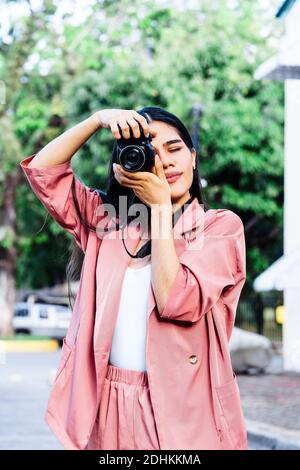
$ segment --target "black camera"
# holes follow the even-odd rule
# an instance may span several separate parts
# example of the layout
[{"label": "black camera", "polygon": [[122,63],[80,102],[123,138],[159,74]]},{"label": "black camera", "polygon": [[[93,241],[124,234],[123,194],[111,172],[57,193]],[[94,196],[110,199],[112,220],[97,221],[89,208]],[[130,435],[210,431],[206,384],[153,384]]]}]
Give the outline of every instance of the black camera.
[{"label": "black camera", "polygon": [[127,171],[133,172],[144,171],[151,171],[151,169],[154,164],[155,151],[151,143],[153,137],[149,133],[149,137],[145,137],[141,126],[139,123],[140,131],[140,138],[135,138],[129,124],[130,138],[123,138],[121,130],[119,126],[121,138],[117,140],[117,159],[119,164]]}]

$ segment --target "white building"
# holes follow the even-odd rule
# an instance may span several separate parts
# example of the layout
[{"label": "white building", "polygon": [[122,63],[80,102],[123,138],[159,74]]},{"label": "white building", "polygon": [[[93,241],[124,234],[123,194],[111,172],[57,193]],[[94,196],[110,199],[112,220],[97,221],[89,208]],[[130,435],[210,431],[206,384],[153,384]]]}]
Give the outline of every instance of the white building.
[{"label": "white building", "polygon": [[300,212],[299,208],[300,198],[300,55],[300,0],[285,0],[277,12],[276,17],[285,22],[285,35],[281,43],[279,52],[264,63],[256,70],[255,79],[284,80],[285,94],[285,138],[284,187],[284,255],[254,280],[254,289],[258,291],[275,289],[284,291],[285,321],[283,328],[283,339],[284,369],[289,370],[300,371]]}]

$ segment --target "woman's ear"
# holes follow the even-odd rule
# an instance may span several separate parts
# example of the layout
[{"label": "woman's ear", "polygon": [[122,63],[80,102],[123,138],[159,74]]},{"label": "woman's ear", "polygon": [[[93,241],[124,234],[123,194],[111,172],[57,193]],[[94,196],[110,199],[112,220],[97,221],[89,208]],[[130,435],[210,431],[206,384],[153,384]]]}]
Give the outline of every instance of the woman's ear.
[{"label": "woman's ear", "polygon": [[192,151],[192,156],[193,164],[192,162],[193,168],[194,170],[196,167],[196,152],[195,148],[192,148],[191,153]]}]

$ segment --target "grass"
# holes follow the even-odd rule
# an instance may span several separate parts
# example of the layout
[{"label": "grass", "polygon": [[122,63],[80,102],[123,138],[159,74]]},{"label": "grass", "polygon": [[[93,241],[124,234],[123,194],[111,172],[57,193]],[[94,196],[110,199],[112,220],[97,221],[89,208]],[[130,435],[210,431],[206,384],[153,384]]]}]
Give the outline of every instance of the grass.
[{"label": "grass", "polygon": [[15,341],[16,340],[28,341],[43,340],[49,340],[52,338],[45,336],[36,336],[25,334],[17,334],[15,335],[5,336],[0,336],[0,340],[7,340],[7,341],[11,340]]}]

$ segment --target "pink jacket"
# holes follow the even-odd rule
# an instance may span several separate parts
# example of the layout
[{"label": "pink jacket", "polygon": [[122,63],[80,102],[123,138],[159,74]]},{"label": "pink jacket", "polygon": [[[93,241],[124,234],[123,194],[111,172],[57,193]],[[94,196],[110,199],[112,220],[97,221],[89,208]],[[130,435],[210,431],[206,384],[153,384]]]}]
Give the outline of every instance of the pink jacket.
[{"label": "pink jacket", "polygon": [[[146,349],[147,369],[152,403],[161,450],[247,449],[247,436],[236,377],[232,367],[228,344],[233,329],[237,305],[246,275],[244,227],[241,220],[234,212],[224,209],[211,209],[205,212],[196,198],[178,219],[173,229],[175,246],[181,265],[163,311],[159,314],[151,287],[149,300]],[[82,214],[95,226],[99,220],[95,210],[102,202],[97,192],[84,185],[73,173],[71,161],[48,168],[27,168],[35,154],[23,159],[20,164],[35,194],[59,225],[71,233],[85,254],[78,291],[68,331],[63,343],[60,362],[50,394],[45,417],[46,422],[65,449],[85,449],[94,424],[106,372],[123,279],[130,257],[124,249],[122,239],[115,231],[100,237],[94,232],[88,232],[78,219],[72,199],[71,186],[73,176]],[[137,227],[131,223],[125,230],[127,249],[132,252],[137,243],[136,234]],[[193,229],[197,229],[197,237],[191,236]]]}]

